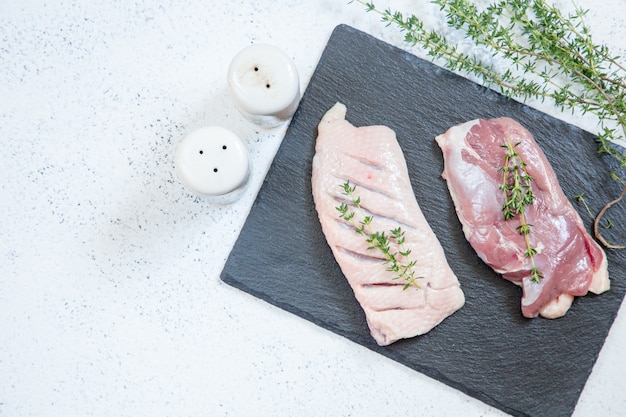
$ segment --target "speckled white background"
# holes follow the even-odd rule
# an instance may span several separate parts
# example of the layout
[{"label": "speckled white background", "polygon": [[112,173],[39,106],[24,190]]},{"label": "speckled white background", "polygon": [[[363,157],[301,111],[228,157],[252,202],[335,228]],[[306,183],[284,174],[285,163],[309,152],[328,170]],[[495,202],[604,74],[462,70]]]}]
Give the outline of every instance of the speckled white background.
[{"label": "speckled white background", "polygon": [[[4,0],[0,5],[0,254],[0,416],[503,416],[499,411],[301,319],[223,284],[218,277],[287,127],[262,130],[245,121],[229,98],[225,80],[228,64],[236,52],[254,42],[272,43],[287,52],[298,66],[303,92],[334,26],[344,22],[404,48],[401,35],[347,0],[289,1],[174,1],[68,1]],[[175,175],[173,157],[178,142],[194,128],[214,124],[230,128],[246,142],[253,160],[253,174],[248,192],[232,206],[215,206],[185,190]],[[626,314],[623,307],[578,404],[575,416],[619,415],[626,410],[626,365],[621,352],[626,350]],[[626,0],[578,1],[590,10],[587,20],[597,40],[608,44],[616,54],[626,55]],[[397,9],[419,11],[433,27],[444,25],[434,8],[402,0]],[[594,131],[590,121],[560,114],[545,104],[540,109]],[[562,0],[557,3],[568,9],[572,3]]]}]

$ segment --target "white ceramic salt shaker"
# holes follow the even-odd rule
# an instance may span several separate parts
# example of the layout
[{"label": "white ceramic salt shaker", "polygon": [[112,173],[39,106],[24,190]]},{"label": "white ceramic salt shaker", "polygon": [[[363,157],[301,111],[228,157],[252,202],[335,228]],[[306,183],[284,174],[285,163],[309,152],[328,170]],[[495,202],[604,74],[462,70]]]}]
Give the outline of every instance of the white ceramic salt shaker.
[{"label": "white ceramic salt shaker", "polygon": [[231,95],[240,112],[251,122],[263,127],[276,127],[290,118],[296,110],[300,99],[300,90],[298,73],[294,63],[287,54],[277,47],[266,44],[255,44],[241,50],[233,59],[228,69],[228,84]]},{"label": "white ceramic salt shaker", "polygon": [[196,130],[187,135],[181,142],[177,148],[175,160],[177,174],[182,182],[192,191],[206,197],[215,203],[222,204],[232,203],[240,197],[248,184],[251,170],[251,164],[247,148],[237,135],[225,128],[217,126],[208,126]]}]

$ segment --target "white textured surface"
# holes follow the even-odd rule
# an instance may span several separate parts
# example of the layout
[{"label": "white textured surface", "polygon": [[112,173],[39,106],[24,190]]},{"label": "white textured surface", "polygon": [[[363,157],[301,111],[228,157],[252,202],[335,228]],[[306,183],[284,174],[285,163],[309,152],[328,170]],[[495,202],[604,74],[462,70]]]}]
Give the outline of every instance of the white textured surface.
[{"label": "white textured surface", "polygon": [[[402,47],[401,35],[378,22],[378,17],[345,0],[291,1],[63,1],[7,0],[0,4],[0,168],[3,179],[0,188],[0,416],[400,416],[499,416],[503,413],[294,316],[221,283],[219,273],[245,219],[287,126],[269,130],[255,128],[238,113],[228,95],[225,74],[234,54],[251,43],[264,42],[279,46],[295,60],[303,92],[334,26],[344,22]],[[187,192],[174,173],[174,151],[185,134],[204,125],[222,125],[238,134],[250,149],[254,167],[250,187],[241,200],[229,206],[215,206]],[[626,313],[622,308],[578,405],[575,416],[620,415],[626,408],[626,365],[621,354],[626,348]],[[591,9],[587,20],[597,40],[607,43],[617,54],[626,55],[626,0],[584,1],[578,3]],[[433,26],[444,26],[432,7],[422,13]],[[541,110],[566,119],[545,104]]]}]

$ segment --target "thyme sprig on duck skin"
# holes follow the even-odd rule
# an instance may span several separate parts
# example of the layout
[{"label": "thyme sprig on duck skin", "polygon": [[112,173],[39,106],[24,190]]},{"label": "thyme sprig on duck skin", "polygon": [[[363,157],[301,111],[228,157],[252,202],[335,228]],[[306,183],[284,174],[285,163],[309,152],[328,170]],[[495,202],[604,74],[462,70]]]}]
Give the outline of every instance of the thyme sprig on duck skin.
[{"label": "thyme sprig on duck skin", "polygon": [[[447,35],[426,28],[423,21],[415,15],[405,15],[397,11],[377,9],[371,1],[353,0],[365,6],[366,10],[378,13],[385,24],[397,26],[404,34],[406,43],[422,47],[433,60],[441,62],[450,70],[472,75],[486,86],[498,89],[502,94],[524,101],[531,99],[542,101],[549,99],[560,109],[593,114],[598,120],[598,152],[609,155],[618,162],[619,168],[611,173],[611,177],[619,183],[623,190],[617,199],[606,204],[595,218],[594,231],[596,238],[607,248],[623,248],[607,241],[600,233],[598,226],[602,217],[611,206],[621,201],[626,193],[626,153],[613,146],[613,142],[626,141],[626,68],[605,46],[594,43],[584,20],[586,11],[576,6],[574,12],[566,15],[545,0],[497,0],[480,11],[471,0],[432,0],[446,15],[448,26],[472,41],[475,47],[469,54],[465,52]],[[505,65],[495,67],[490,56],[502,58]],[[489,54],[480,54],[485,49]]]},{"label": "thyme sprig on duck skin", "polygon": [[[405,232],[399,227],[391,230],[387,233],[383,232],[374,231],[371,225],[374,217],[365,213],[361,205],[361,198],[354,195],[356,189],[356,185],[352,185],[348,180],[339,186],[343,189],[342,193],[350,200],[350,205],[346,203],[342,203],[335,208],[339,213],[339,217],[343,219],[354,227],[355,232],[365,237],[366,242],[370,244],[369,249],[376,249],[382,254],[383,258],[382,262],[389,265],[386,270],[398,274],[394,279],[402,279],[406,281],[403,291],[412,286],[419,290],[420,287],[416,280],[424,277],[416,276],[413,268],[417,262],[408,258],[412,250],[406,247]],[[349,207],[351,206],[360,212],[362,219],[357,222],[355,218],[356,212]],[[392,248],[392,244],[400,249],[396,251]]]},{"label": "thyme sprig on duck skin", "polygon": [[500,187],[503,192],[504,198],[502,209],[505,220],[509,220],[519,217],[520,224],[517,228],[518,232],[524,237],[526,248],[524,252],[525,256],[530,260],[532,266],[531,271],[531,280],[537,284],[543,277],[536,264],[534,257],[537,253],[537,249],[532,246],[530,240],[532,225],[527,222],[525,211],[527,207],[532,205],[535,199],[531,186],[532,178],[528,173],[526,169],[526,164],[522,159],[516,149],[520,142],[513,144],[508,136],[506,138],[506,144],[501,145],[505,150],[505,161],[501,169],[503,173],[503,181]]}]

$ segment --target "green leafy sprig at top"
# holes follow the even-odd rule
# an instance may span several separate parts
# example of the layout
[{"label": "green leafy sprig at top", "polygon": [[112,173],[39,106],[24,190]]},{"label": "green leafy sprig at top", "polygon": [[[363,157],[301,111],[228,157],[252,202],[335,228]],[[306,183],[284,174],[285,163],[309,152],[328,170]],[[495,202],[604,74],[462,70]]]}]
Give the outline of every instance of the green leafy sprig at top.
[{"label": "green leafy sprig at top", "polygon": [[625,248],[608,242],[601,234],[599,228],[600,220],[611,206],[621,201],[626,194],[626,178],[623,173],[626,166],[626,154],[612,144],[626,140],[626,69],[606,46],[595,44],[584,21],[585,11],[576,6],[572,14],[564,15],[554,6],[543,0],[504,0],[493,3],[480,10],[470,0],[432,0],[446,15],[448,26],[461,33],[475,45],[510,64],[504,69],[494,66],[490,58],[484,59],[477,53],[464,53],[447,35],[425,28],[424,22],[414,15],[406,15],[390,9],[380,10],[371,1],[353,0],[365,6],[367,11],[379,13],[383,22],[389,25],[395,25],[403,32],[406,43],[422,47],[433,60],[441,62],[450,70],[475,76],[485,86],[499,90],[503,95],[523,101],[534,99],[542,101],[549,99],[560,109],[593,114],[598,120],[598,152],[610,155],[619,162],[619,169],[611,172],[611,177],[623,186],[621,195],[605,205],[594,220],[594,235],[606,248]]}]

